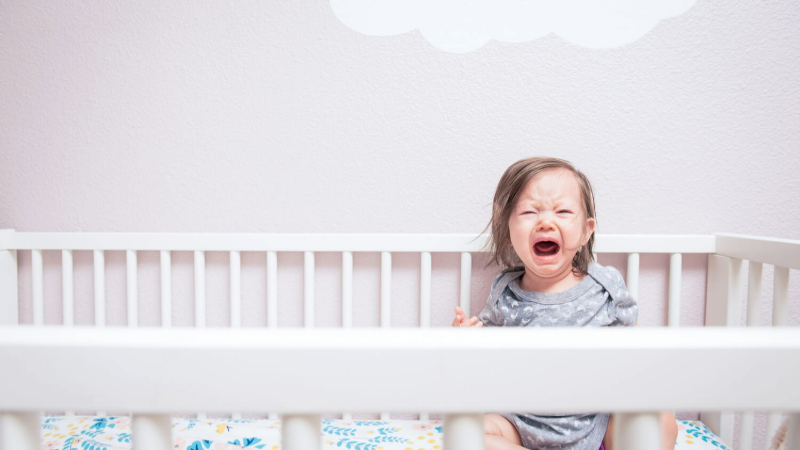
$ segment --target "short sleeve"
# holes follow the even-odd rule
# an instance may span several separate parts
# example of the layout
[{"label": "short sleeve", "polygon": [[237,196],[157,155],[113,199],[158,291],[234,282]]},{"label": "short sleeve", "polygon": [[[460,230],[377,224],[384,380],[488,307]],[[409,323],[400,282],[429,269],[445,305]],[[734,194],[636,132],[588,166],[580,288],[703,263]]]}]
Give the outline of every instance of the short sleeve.
[{"label": "short sleeve", "polygon": [[482,322],[484,326],[499,326],[503,323],[497,303],[493,297],[493,293],[495,292],[497,285],[499,281],[505,273],[504,271],[496,275],[492,283],[490,292],[485,306],[482,311],[478,315],[478,319]]},{"label": "short sleeve", "polygon": [[619,271],[612,267],[606,267],[611,283],[607,288],[612,299],[611,307],[609,309],[609,314],[612,320],[609,326],[632,326],[636,324],[638,316],[638,306],[636,301],[627,289],[622,276]]}]

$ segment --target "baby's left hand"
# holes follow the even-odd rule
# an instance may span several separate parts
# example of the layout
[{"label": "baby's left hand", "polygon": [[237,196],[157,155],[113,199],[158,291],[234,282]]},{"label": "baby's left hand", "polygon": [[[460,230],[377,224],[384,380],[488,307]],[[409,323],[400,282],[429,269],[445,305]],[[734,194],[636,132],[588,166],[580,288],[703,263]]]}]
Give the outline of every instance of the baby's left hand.
[{"label": "baby's left hand", "polygon": [[461,308],[457,306],[455,308],[456,316],[453,322],[452,327],[482,327],[483,323],[479,321],[477,317],[473,316],[471,319],[467,319],[466,316]]}]

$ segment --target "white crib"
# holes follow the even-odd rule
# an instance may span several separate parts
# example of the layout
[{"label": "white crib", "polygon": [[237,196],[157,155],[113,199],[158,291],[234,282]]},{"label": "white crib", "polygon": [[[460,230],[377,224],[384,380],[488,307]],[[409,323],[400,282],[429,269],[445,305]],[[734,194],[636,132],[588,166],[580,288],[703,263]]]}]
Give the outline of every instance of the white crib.
[{"label": "white crib", "polygon": [[[0,450],[39,448],[39,412],[47,410],[131,411],[133,418],[133,442],[136,449],[171,449],[170,414],[197,411],[252,413],[269,410],[283,415],[283,449],[292,450],[319,449],[320,414],[345,411],[434,412],[443,414],[446,450],[483,449],[483,411],[614,411],[618,449],[660,448],[658,410],[702,410],[701,420],[729,444],[733,441],[735,411],[743,411],[739,449],[751,450],[754,410],[770,411],[767,436],[778,427],[781,412],[791,414],[786,449],[800,450],[800,330],[787,328],[790,269],[800,269],[800,241],[723,234],[695,236],[598,235],[595,252],[628,254],[627,286],[637,298],[640,253],[670,253],[668,328],[632,329],[430,329],[432,251],[461,254],[460,305],[469,315],[472,253],[481,252],[488,237],[469,235],[320,235],[132,233],[37,233],[0,230],[0,437]],[[393,252],[420,252],[420,330],[389,329]],[[380,252],[381,329],[352,329],[353,252]],[[315,252],[342,253],[342,329],[310,329],[314,321]],[[307,329],[277,329],[277,252],[304,252],[304,316]],[[706,328],[678,328],[682,256],[686,253],[709,253],[706,307]],[[263,330],[241,329],[241,251],[264,252],[266,259],[268,328]],[[230,251],[230,287],[231,329],[205,329],[205,251]],[[196,329],[171,329],[171,251],[194,251]],[[161,251],[161,295],[160,302],[163,328],[137,328],[137,251]],[[104,254],[108,250],[124,250],[127,256],[128,329],[102,327],[105,319]],[[72,327],[73,283],[72,250],[93,250],[96,327]],[[43,250],[62,250],[64,326],[43,326]],[[747,294],[747,326],[757,325],[763,263],[774,265],[773,328],[738,329],[743,260],[750,260]],[[557,385],[565,381],[582,388],[564,395],[558,391],[520,394],[511,384],[498,384],[492,398],[469,396],[471,388],[487,379],[501,379],[512,372],[540,385]],[[18,251],[30,251],[34,326],[18,326]],[[269,371],[260,366],[220,392],[214,390],[228,379],[220,368],[243,358],[293,370]],[[378,389],[373,375],[353,369],[365,358],[390,369],[381,374],[381,385],[396,383],[397,390]],[[46,363],[82,362],[80,368],[56,378],[47,376]],[[186,380],[180,367],[204,363],[209,357],[221,363]],[[595,366],[591,384],[578,382],[585,370],[575,362],[588,360]],[[411,358],[432,369],[422,374],[413,367],[392,362]],[[695,361],[695,371],[689,374],[672,362],[679,357]],[[322,376],[340,386],[335,392],[317,387]],[[327,372],[320,375],[316,364],[325,360]],[[130,370],[114,370],[124,363]],[[636,361],[635,367],[619,362]]]}]

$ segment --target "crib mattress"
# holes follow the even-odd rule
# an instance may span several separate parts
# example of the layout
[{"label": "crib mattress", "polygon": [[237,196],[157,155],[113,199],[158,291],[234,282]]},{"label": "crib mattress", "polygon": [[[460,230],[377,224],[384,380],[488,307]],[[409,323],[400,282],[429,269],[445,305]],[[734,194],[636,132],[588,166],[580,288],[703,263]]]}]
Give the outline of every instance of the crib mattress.
[{"label": "crib mattress", "polygon": [[[323,420],[321,434],[322,448],[361,450],[442,450],[442,421],[391,420],[387,421],[363,420]],[[173,418],[173,450],[228,450],[249,449],[280,450],[280,421],[261,419],[248,420],[218,419],[201,420],[188,418]],[[131,424],[130,417],[44,416],[42,428],[42,450],[131,450]],[[719,438],[699,421],[678,421],[679,431],[675,449],[701,449],[732,450],[720,442]]]}]

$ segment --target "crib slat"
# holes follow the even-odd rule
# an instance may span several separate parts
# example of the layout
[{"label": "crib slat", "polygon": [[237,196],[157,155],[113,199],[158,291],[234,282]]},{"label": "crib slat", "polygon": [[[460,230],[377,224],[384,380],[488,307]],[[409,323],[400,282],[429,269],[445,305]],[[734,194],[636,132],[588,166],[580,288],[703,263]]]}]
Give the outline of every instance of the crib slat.
[{"label": "crib slat", "polygon": [[679,253],[672,253],[670,256],[669,283],[668,326],[678,327],[680,323],[681,276],[682,266],[682,255]]},{"label": "crib slat", "polygon": [[38,450],[40,447],[41,420],[38,413],[23,412],[25,413],[0,413],[0,450]]},{"label": "crib slat", "polygon": [[32,285],[33,307],[33,325],[43,325],[43,309],[44,305],[43,294],[43,259],[42,250],[33,250],[32,251]]},{"label": "crib slat", "polygon": [[626,281],[627,289],[633,298],[638,301],[639,267],[639,262],[640,260],[639,253],[628,253],[627,275],[627,279]]},{"label": "crib slat", "polygon": [[241,327],[241,253],[238,251],[230,251],[230,301],[231,323],[231,327],[236,328]]},{"label": "crib slat", "polygon": [[443,444],[444,450],[484,450],[484,418],[483,414],[448,414],[444,416],[443,429]]},{"label": "crib slat", "polygon": [[94,268],[94,289],[95,311],[95,326],[105,326],[105,273],[104,250],[93,250]]},{"label": "crib slat", "polygon": [[773,326],[788,326],[788,305],[789,275],[790,273],[788,268],[775,266],[774,271],[773,300]]},{"label": "crib slat", "polygon": [[[241,255],[240,251],[230,251],[230,302],[231,328],[241,328],[241,322]],[[233,412],[231,417],[235,420],[241,419],[242,415],[238,412]]]},{"label": "crib slat", "polygon": [[205,327],[206,323],[206,312],[205,289],[205,251],[194,251],[194,271],[195,317],[195,327]]},{"label": "crib slat", "polygon": [[132,449],[165,450],[173,448],[173,444],[171,436],[172,429],[171,416],[167,414],[134,414],[132,417]]},{"label": "crib slat", "polygon": [[342,252],[342,326],[345,328],[352,328],[352,312],[353,290],[352,282],[353,276],[353,256],[352,252]]},{"label": "crib slat", "polygon": [[19,321],[19,298],[17,250],[4,248],[2,242],[11,238],[14,234],[14,230],[6,229],[0,231],[0,325],[18,325]]},{"label": "crib slat", "polygon": [[421,290],[420,297],[420,327],[425,328],[430,327],[431,277],[431,252],[421,252],[421,277],[420,286]]},{"label": "crib slat", "polygon": [[315,256],[314,252],[304,252],[304,326],[307,328],[314,328],[314,304],[315,300],[314,296],[315,267]]},{"label": "crib slat", "polygon": [[747,411],[742,413],[740,424],[740,436],[738,450],[752,450],[754,425],[754,413],[751,411]]},{"label": "crib slat", "polygon": [[[773,295],[773,304],[772,327],[784,327],[788,325],[788,302],[789,280],[789,269],[785,267],[774,266]],[[767,432],[766,436],[772,436],[780,425],[782,418],[781,412],[773,411],[767,414]]]},{"label": "crib slat", "polygon": [[126,250],[127,282],[127,295],[128,317],[128,327],[138,327],[138,291],[137,268],[137,254],[135,250]]},{"label": "crib slat", "polygon": [[[194,251],[194,278],[195,300],[195,326],[198,328],[204,328],[206,325],[205,276],[205,251]],[[196,417],[200,420],[207,420],[207,414],[203,412],[198,412]]]},{"label": "crib slat", "polygon": [[[430,328],[431,296],[431,281],[432,261],[430,252],[421,252],[421,275],[420,286],[421,290],[420,297],[420,328]],[[425,412],[421,412],[419,415],[419,420],[429,420],[429,413]]]},{"label": "crib slat", "polygon": [[273,251],[267,251],[267,310],[268,328],[276,328],[278,323],[277,318],[277,254]]},{"label": "crib slat", "polygon": [[172,308],[171,285],[171,252],[168,250],[160,250],[160,266],[161,304],[161,321],[162,327],[172,327]]},{"label": "crib slat", "polygon": [[[391,328],[391,285],[392,263],[392,257],[391,252],[381,252],[381,328]],[[380,420],[387,421],[391,418],[390,413],[386,412],[380,412]]]},{"label": "crib slat", "polygon": [[74,293],[73,270],[73,255],[72,250],[62,250],[62,293],[63,315],[63,326],[72,326],[74,323]]},{"label": "crib slat", "polygon": [[391,285],[392,263],[392,256],[390,252],[381,252],[381,328],[389,328],[391,325]]},{"label": "crib slat", "polygon": [[661,448],[661,426],[659,413],[619,413],[614,415],[614,425],[615,449],[624,450],[656,449]]},{"label": "crib slat", "polygon": [[[751,261],[749,263],[746,323],[748,327],[754,327],[759,326],[759,311],[762,281],[763,263]],[[754,433],[754,411],[744,411],[741,416],[740,427],[739,450],[752,450]]]},{"label": "crib slat", "polygon": [[461,275],[460,292],[460,306],[467,317],[470,317],[470,306],[471,282],[472,260],[470,253],[465,252],[461,254],[461,270],[460,277]]},{"label": "crib slat", "polygon": [[747,309],[747,315],[746,322],[748,327],[753,326],[759,326],[760,314],[759,308],[762,289],[762,285],[763,263],[750,261],[749,263],[748,286]]},{"label": "crib slat", "polygon": [[321,423],[321,416],[312,414],[306,415],[292,415],[283,416],[282,429],[282,448],[286,450],[321,450],[321,441],[320,437]]}]

